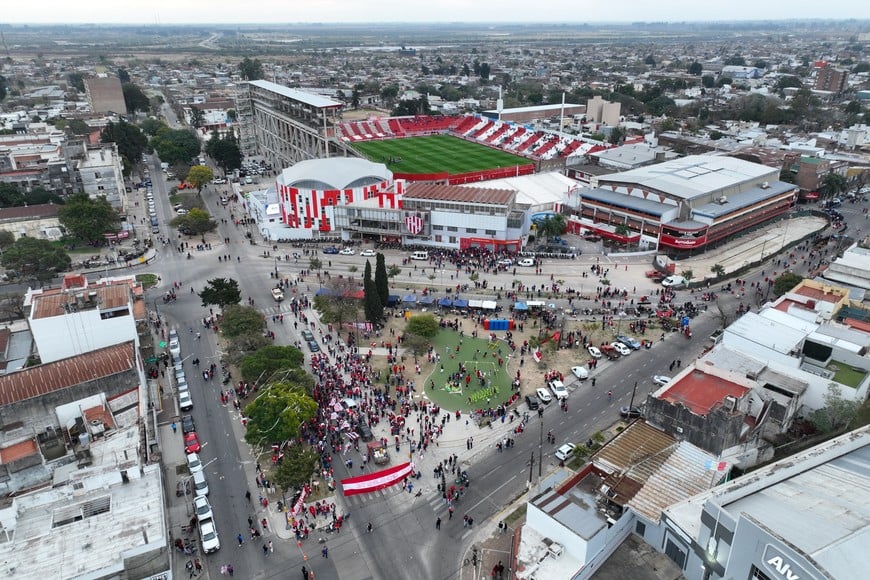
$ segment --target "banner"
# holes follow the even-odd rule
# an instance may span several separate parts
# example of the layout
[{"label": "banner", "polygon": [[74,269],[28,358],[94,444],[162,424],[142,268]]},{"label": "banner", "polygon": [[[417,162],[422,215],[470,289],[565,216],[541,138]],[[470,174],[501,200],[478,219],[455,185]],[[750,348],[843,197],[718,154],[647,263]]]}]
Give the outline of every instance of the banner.
[{"label": "banner", "polygon": [[349,496],[364,493],[374,492],[391,486],[399,482],[410,475],[412,471],[412,464],[410,462],[361,476],[341,480],[344,495]]},{"label": "banner", "polygon": [[302,490],[300,494],[299,498],[291,510],[291,516],[296,517],[304,507],[304,501],[308,494],[308,486],[303,486]]}]

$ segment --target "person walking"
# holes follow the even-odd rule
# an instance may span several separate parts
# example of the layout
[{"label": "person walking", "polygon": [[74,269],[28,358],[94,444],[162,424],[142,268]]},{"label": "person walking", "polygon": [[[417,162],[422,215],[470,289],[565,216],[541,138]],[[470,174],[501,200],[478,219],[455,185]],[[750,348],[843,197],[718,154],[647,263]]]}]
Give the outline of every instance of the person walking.
[{"label": "person walking", "polygon": [[373,528],[372,524],[370,521],[367,525],[367,533],[371,533]]},{"label": "person walking", "polygon": [[309,580],[309,573],[306,567],[304,565],[301,570],[302,574],[303,580]]},{"label": "person walking", "polygon": [[326,546],[324,546],[321,551],[322,558],[324,558],[328,559],[328,547]]},{"label": "person walking", "polygon": [[171,424],[171,428],[173,432],[173,433],[177,433],[177,425],[175,421],[174,420]]},{"label": "person walking", "polygon": [[440,530],[441,526],[441,519],[439,516],[436,520],[435,526],[436,530]]},{"label": "person walking", "polygon": [[237,536],[238,546],[241,547],[243,546],[244,542],[244,538],[242,534],[240,532]]}]

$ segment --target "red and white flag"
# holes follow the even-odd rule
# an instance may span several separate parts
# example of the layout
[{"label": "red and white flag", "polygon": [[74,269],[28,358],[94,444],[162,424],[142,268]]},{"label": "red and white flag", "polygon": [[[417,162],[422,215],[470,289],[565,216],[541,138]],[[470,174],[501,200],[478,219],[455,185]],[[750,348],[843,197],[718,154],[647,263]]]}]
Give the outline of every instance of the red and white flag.
[{"label": "red and white flag", "polygon": [[345,496],[353,495],[372,492],[389,487],[399,482],[410,475],[413,471],[412,464],[409,462],[394,467],[364,475],[345,479],[341,481],[342,488]]}]

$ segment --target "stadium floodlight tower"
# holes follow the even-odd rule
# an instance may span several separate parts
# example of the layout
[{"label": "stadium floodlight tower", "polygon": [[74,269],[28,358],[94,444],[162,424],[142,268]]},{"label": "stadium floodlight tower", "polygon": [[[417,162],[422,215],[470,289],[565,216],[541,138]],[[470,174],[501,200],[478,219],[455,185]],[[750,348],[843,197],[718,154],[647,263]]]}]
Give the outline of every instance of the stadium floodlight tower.
[{"label": "stadium floodlight tower", "polygon": [[502,87],[503,86],[499,85],[499,95],[496,104],[496,110],[498,114],[498,120],[501,121],[504,104],[502,93]]}]

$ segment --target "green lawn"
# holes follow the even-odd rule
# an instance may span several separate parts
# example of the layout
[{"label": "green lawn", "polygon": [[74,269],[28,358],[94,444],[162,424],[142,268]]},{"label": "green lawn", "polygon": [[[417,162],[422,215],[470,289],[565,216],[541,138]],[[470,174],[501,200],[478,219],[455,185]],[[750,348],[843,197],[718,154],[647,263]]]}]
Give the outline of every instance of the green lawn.
[{"label": "green lawn", "polygon": [[[508,361],[507,354],[511,351],[504,341],[490,342],[484,339],[474,339],[467,335],[463,336],[461,346],[459,333],[451,330],[441,330],[432,341],[435,350],[441,357],[441,363],[435,364],[432,373],[418,384],[418,393],[420,386],[425,386],[425,396],[443,408],[449,410],[461,409],[465,411],[494,407],[508,400],[513,392],[511,388],[511,379],[503,366],[499,367],[497,363],[499,348],[505,365]],[[447,382],[451,374],[456,372],[462,362],[473,376],[467,388],[463,380],[460,388],[448,387]],[[486,384],[481,386],[476,379],[475,370],[486,373]],[[431,382],[435,383],[435,389],[430,388]]]},{"label": "green lawn", "polygon": [[[433,135],[421,137],[411,137],[353,143],[352,146],[372,162],[385,163],[388,169],[393,172],[414,174],[446,172],[453,175],[483,170],[531,164],[528,159],[447,135]],[[397,162],[390,162],[391,158],[401,160]]]},{"label": "green lawn", "polygon": [[845,363],[833,359],[826,369],[835,371],[834,381],[841,384],[854,388],[858,388],[864,379],[866,373],[858,369],[853,368]]}]

